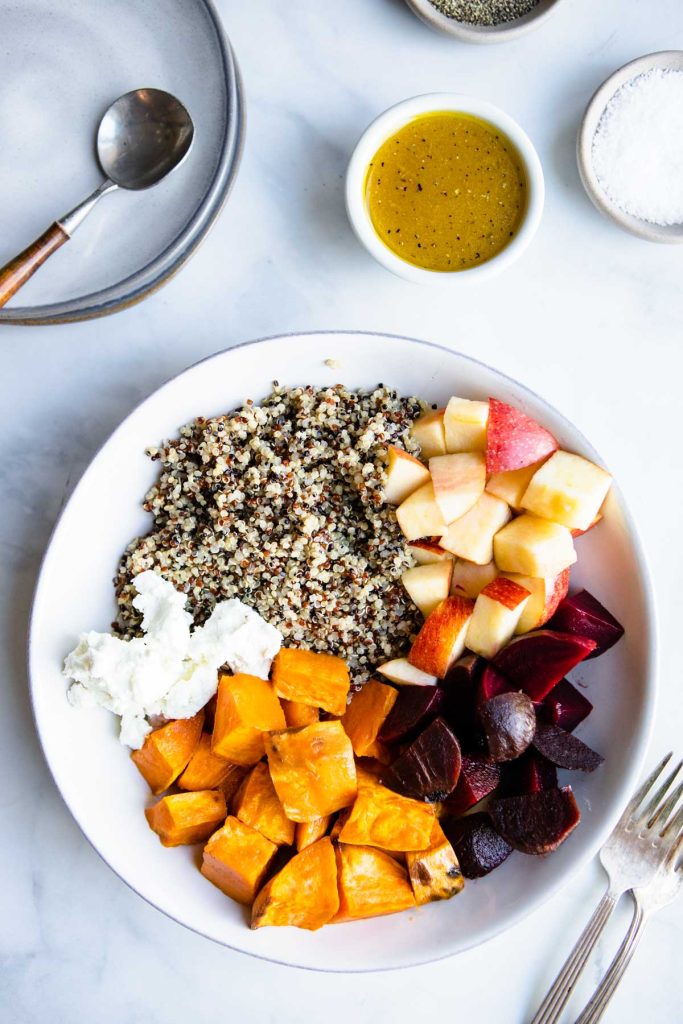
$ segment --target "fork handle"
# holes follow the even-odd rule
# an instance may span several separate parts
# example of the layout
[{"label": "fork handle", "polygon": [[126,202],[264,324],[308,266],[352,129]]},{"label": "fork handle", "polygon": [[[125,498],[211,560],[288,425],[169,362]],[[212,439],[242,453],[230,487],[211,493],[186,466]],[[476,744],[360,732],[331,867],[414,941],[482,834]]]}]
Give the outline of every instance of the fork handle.
[{"label": "fork handle", "polygon": [[630,962],[646,925],[648,918],[641,905],[636,901],[636,910],[628,931],[608,970],[597,989],[577,1020],[575,1024],[596,1024],[600,1021]]},{"label": "fork handle", "polygon": [[579,978],[615,907],[620,894],[609,889],[601,900],[552,985],[547,995],[530,1024],[556,1024]]}]

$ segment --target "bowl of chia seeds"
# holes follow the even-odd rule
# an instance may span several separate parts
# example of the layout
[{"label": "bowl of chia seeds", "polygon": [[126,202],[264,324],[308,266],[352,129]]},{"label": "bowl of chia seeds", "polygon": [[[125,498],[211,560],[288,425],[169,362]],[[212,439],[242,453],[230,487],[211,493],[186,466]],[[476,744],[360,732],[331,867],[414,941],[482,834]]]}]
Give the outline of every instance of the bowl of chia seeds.
[{"label": "bowl of chia seeds", "polygon": [[466,42],[479,43],[497,43],[512,39],[538,27],[555,12],[562,0],[406,0],[407,4],[416,15],[433,28]]}]

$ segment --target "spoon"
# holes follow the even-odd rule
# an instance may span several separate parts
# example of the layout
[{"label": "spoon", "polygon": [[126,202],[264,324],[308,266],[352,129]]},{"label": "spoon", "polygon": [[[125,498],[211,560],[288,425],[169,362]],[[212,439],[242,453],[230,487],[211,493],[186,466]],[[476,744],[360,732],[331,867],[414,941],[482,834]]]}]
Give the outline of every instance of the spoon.
[{"label": "spoon", "polygon": [[192,146],[194,126],[188,111],[173,95],[159,89],[139,89],[123,95],[110,106],[101,120],[97,135],[97,157],[106,179],[90,196],[50,226],[40,237],[0,270],[0,308],[4,305],[44,262],[54,252],[66,242],[94,207],[101,197],[117,189],[142,190],[157,184],[185,158]]}]

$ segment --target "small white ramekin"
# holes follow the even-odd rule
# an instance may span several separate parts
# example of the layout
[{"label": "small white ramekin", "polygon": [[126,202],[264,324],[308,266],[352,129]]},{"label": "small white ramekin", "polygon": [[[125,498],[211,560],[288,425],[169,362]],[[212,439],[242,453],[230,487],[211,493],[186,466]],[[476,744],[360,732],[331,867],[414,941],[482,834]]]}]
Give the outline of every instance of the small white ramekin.
[{"label": "small white ramekin", "polygon": [[[544,204],[545,189],[543,172],[537,152],[527,134],[508,114],[489,102],[455,93],[431,93],[407,99],[390,108],[373,121],[361,137],[352,155],[347,169],[345,193],[347,213],[356,235],[367,250],[378,262],[398,276],[417,283],[459,288],[494,276],[518,259],[530,243],[539,226]],[[382,144],[396,131],[419,115],[443,111],[461,112],[481,118],[499,128],[516,147],[525,172],[527,184],[527,205],[521,224],[513,240],[495,256],[478,266],[458,271],[435,271],[417,267],[400,258],[382,241],[372,223],[365,195],[366,180],[369,164]]]}]

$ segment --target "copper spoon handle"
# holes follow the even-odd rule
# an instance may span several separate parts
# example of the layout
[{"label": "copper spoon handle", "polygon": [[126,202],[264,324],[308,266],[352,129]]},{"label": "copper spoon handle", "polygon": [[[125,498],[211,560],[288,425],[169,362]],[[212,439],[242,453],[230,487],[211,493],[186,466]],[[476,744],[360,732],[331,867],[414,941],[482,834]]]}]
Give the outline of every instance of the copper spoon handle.
[{"label": "copper spoon handle", "polygon": [[64,244],[70,237],[58,222],[54,222],[45,232],[22,252],[7,263],[0,271],[0,307],[4,306],[9,300],[29,279],[48,257]]}]

